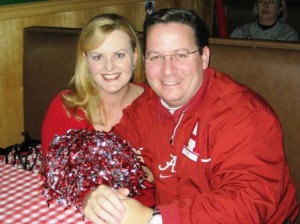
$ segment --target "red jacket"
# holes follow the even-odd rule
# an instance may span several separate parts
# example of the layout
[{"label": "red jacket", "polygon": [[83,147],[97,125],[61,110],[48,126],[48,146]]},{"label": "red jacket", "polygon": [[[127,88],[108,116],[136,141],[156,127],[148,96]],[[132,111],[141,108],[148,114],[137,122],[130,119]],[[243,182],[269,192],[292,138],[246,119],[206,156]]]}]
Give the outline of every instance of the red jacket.
[{"label": "red jacket", "polygon": [[[42,128],[42,146],[43,156],[46,156],[48,152],[50,143],[51,143],[55,135],[65,135],[68,129],[81,129],[94,130],[93,125],[88,121],[84,115],[83,111],[79,110],[79,115],[85,119],[80,121],[74,117],[74,113],[68,116],[64,108],[62,100],[62,92],[55,96],[49,106],[44,118]],[[152,184],[146,182],[145,185],[150,188],[143,190],[144,195],[140,196],[135,196],[135,198],[145,205],[150,207],[154,205],[154,190]]]},{"label": "red jacket", "polygon": [[158,96],[148,88],[142,96],[123,112],[123,117],[120,123],[114,127],[114,131],[126,139],[134,146],[138,148],[143,148],[142,153],[146,163],[152,171],[155,178],[157,207],[161,210],[163,224],[214,223],[282,223],[287,218],[294,220],[298,213],[298,206],[295,195],[296,190],[284,157],[282,131],[279,119],[264,100],[248,88],[235,82],[227,76],[209,68],[205,70],[203,83],[197,94],[190,101],[187,105],[177,111],[173,115],[162,105]]}]

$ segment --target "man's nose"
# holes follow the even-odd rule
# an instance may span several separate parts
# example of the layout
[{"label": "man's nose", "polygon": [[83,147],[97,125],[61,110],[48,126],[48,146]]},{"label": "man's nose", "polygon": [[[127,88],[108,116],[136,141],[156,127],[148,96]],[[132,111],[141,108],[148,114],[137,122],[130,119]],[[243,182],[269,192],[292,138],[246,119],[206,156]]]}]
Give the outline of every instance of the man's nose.
[{"label": "man's nose", "polygon": [[164,60],[162,62],[162,66],[163,74],[166,75],[170,75],[174,73],[175,71],[176,73],[177,68],[174,62],[174,60],[173,55],[166,55],[165,57],[164,55]]}]

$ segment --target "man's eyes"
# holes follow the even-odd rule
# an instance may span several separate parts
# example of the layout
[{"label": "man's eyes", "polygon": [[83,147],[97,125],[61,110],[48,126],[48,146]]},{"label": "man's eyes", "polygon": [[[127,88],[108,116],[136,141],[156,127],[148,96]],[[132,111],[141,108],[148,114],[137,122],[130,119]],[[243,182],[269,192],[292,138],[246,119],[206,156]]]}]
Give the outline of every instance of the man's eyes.
[{"label": "man's eyes", "polygon": [[185,58],[189,55],[186,53],[178,53],[173,55],[175,56],[173,57],[180,59],[181,58]]},{"label": "man's eyes", "polygon": [[168,56],[175,59],[180,59],[187,58],[188,56],[188,54],[186,53],[174,53],[176,54],[166,55],[152,55],[147,58],[151,61],[155,61],[164,60],[166,56]]},{"label": "man's eyes", "polygon": [[154,56],[150,56],[149,59],[150,61],[154,61],[159,60],[163,57],[160,55],[156,55]]}]

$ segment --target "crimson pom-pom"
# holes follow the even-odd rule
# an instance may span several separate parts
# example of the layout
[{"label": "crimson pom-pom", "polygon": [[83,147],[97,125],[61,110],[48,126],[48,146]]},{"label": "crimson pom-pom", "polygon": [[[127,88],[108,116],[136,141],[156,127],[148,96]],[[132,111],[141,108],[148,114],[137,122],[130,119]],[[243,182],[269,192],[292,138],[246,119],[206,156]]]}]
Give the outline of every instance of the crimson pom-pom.
[{"label": "crimson pom-pom", "polygon": [[43,170],[41,174],[43,181],[42,188],[43,194],[49,204],[55,201],[68,207],[73,205],[80,209],[85,195],[92,190],[101,184],[110,186],[116,189],[121,188],[127,188],[131,191],[129,196],[140,195],[144,187],[143,183],[146,179],[147,175],[142,168],[142,163],[139,157],[135,154],[134,149],[130,144],[112,132],[102,132],[94,130],[90,131],[83,129],[79,130],[69,129],[65,135],[59,136],[55,136],[50,146],[48,155],[45,159]]}]

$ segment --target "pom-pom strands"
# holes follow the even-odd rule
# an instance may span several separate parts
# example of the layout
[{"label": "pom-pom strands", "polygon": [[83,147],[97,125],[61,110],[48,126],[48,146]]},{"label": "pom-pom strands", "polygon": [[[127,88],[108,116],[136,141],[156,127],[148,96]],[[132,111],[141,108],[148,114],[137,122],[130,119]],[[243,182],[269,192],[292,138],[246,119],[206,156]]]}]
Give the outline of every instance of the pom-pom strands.
[{"label": "pom-pom strands", "polygon": [[125,141],[111,132],[106,132],[70,129],[65,135],[55,137],[52,143],[44,165],[44,169],[42,173],[43,183],[42,187],[43,193],[49,203],[56,201],[67,206],[73,205],[78,208],[82,206],[83,199],[86,194],[102,183],[117,189],[121,187],[127,188],[132,192],[130,196],[139,195],[144,187],[143,182],[146,178],[146,174],[143,170],[141,161],[134,152],[132,147]]}]

